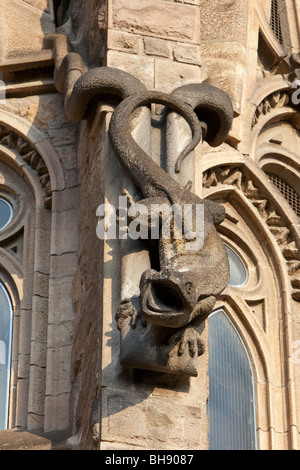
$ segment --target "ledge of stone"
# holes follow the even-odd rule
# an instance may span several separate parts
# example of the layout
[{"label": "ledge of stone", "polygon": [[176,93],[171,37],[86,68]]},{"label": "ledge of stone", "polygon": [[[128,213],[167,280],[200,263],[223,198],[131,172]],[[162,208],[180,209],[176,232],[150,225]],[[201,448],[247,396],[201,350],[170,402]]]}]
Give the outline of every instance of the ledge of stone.
[{"label": "ledge of stone", "polygon": [[57,450],[61,449],[62,450],[66,448],[64,445],[68,436],[66,431],[51,433],[44,433],[41,431],[36,431],[32,432],[16,429],[6,430],[0,431],[0,450]]}]

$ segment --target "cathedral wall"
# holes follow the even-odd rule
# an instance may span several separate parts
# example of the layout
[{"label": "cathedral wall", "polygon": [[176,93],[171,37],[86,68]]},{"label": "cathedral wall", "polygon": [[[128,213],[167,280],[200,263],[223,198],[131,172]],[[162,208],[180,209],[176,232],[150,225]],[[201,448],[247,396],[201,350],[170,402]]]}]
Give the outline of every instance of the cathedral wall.
[{"label": "cathedral wall", "polygon": [[[233,125],[226,140],[216,149],[202,141],[184,161],[180,175],[174,173],[175,159],[191,138],[191,131],[184,119],[174,112],[166,113],[161,105],[144,106],[134,113],[130,131],[146,155],[165,169],[182,187],[190,183],[194,194],[224,205],[226,219],[218,230],[224,242],[239,255],[247,269],[248,279],[245,285],[227,287],[218,298],[214,311],[224,311],[243,342],[253,373],[256,448],[267,449],[299,449],[299,306],[300,298],[299,173],[299,103],[293,101],[294,82],[299,76],[299,6],[297,2],[278,0],[283,38],[270,22],[271,2],[242,0],[210,2],[206,0],[74,0],[65,14],[55,17],[54,2],[45,0],[2,0],[0,7],[0,73],[5,85],[5,99],[0,101],[0,197],[10,198],[16,217],[8,228],[0,232],[0,280],[12,299],[13,317],[12,361],[8,429],[0,434],[0,449],[27,446],[30,433],[42,436],[43,441],[32,437],[31,447],[106,450],[209,450],[209,328],[206,320],[201,335],[206,350],[197,360],[197,377],[121,366],[123,336],[115,317],[121,301],[140,296],[140,278],[151,266],[150,252],[142,241],[113,239],[100,240],[96,231],[99,220],[97,209],[104,202],[118,207],[119,196],[126,194],[138,200],[140,193],[112,150],[108,127],[118,103],[108,92],[104,97],[93,96],[82,119],[75,120],[66,108],[67,87],[89,69],[107,67],[124,71],[140,81],[139,86],[167,94],[181,86],[206,81],[225,91],[231,99],[234,113]],[[58,85],[57,73],[68,50],[63,41],[56,49],[53,40],[55,34],[68,37],[69,49],[76,53],[78,61]],[[150,351],[150,364],[156,350],[145,343],[140,356]],[[16,445],[15,430],[25,432],[23,445],[21,432]]]}]

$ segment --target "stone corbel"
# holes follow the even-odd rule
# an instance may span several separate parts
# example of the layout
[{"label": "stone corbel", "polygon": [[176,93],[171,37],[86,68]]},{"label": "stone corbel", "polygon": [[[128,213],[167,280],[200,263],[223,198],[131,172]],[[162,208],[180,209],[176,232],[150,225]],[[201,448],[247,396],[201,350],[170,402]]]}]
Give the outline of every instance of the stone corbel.
[{"label": "stone corbel", "polygon": [[[149,233],[151,229],[153,204],[183,210],[187,204],[191,209],[191,221],[183,216],[180,225],[175,223],[171,212],[170,220],[171,228],[169,237],[163,238],[161,229],[157,242],[159,266],[145,271],[140,279],[140,293],[138,298],[123,298],[116,314],[116,319],[121,335],[121,361],[124,367],[145,369],[188,376],[197,376],[197,359],[204,351],[201,336],[205,320],[213,309],[217,298],[227,285],[229,278],[229,265],[226,251],[216,228],[224,220],[225,212],[222,206],[211,201],[201,199],[187,187],[183,187],[158,165],[151,158],[137,143],[131,134],[130,123],[134,112],[142,107],[159,104],[183,117],[191,128],[192,140],[175,160],[174,172],[179,175],[183,161],[204,138],[211,146],[218,146],[224,142],[231,128],[233,117],[233,109],[230,99],[223,91],[208,83],[187,85],[179,88],[170,94],[150,91],[137,79],[128,73],[118,69],[103,67],[88,69],[79,55],[69,51],[67,41],[62,35],[47,37],[48,47],[54,47],[56,59],[55,80],[57,88],[65,97],[65,112],[70,122],[93,121],[95,114],[91,113],[90,103],[95,111],[98,102],[113,105],[114,111],[110,122],[109,136],[113,152],[144,197],[138,202],[147,208],[148,214],[142,222]],[[195,225],[195,215],[201,206],[203,215],[201,227]],[[192,242],[199,241],[197,229],[203,236],[200,244],[191,248]],[[192,232],[181,231],[187,222],[191,223]]]}]

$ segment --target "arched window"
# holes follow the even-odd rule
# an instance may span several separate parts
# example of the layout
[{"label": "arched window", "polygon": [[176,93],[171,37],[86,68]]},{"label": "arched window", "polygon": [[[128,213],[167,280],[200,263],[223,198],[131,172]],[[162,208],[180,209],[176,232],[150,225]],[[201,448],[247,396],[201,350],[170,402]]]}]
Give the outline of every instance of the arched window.
[{"label": "arched window", "polygon": [[210,450],[256,450],[255,412],[254,403],[254,388],[252,367],[245,348],[241,339],[233,325],[223,310],[219,310],[209,317],[209,391],[208,411],[210,426],[209,434]]},{"label": "arched window", "polygon": [[11,204],[3,198],[0,198],[0,231],[4,229],[10,222],[13,216],[13,210]]},{"label": "arched window", "polygon": [[0,281],[0,430],[7,429],[8,423],[9,392],[10,376],[11,353],[12,333],[12,307],[10,298],[3,284]]},{"label": "arched window", "polygon": [[[211,450],[256,450],[253,372],[249,358],[243,343],[238,333],[224,311],[220,310],[213,313],[209,318],[209,394],[208,411],[210,424],[209,441]],[[242,287],[246,285],[248,280],[247,268],[238,254],[230,246],[225,245],[229,260],[230,268],[230,277],[229,284],[234,287]]]},{"label": "arched window", "polygon": [[244,263],[243,262],[240,257],[236,254],[234,250],[232,249],[227,245],[225,245],[225,246],[229,260],[230,268],[230,276],[229,285],[235,286],[236,287],[240,287],[244,286],[247,282],[248,278],[247,270]]}]

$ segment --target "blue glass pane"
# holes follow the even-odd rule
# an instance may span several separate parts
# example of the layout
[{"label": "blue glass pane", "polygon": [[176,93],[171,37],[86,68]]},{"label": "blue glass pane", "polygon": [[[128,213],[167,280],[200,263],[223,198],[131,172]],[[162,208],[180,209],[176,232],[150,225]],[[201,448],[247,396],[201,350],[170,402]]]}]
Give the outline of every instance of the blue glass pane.
[{"label": "blue glass pane", "polygon": [[11,220],[12,218],[13,213],[11,205],[5,200],[0,198],[0,230],[1,230],[6,227]]},{"label": "blue glass pane", "polygon": [[12,332],[12,312],[11,303],[7,293],[2,284],[0,282],[0,430],[7,429],[8,414],[9,392],[10,370],[11,342]]},{"label": "blue glass pane", "polygon": [[225,245],[226,250],[228,255],[230,267],[230,277],[229,284],[233,286],[240,287],[245,285],[248,279],[247,271],[245,266],[241,259],[240,258],[229,246]]},{"label": "blue glass pane", "polygon": [[210,443],[210,450],[256,450],[255,414],[254,409],[254,391],[252,369],[244,347],[235,329],[223,311],[219,311],[209,316],[209,394],[208,411],[210,423],[209,439]]}]

